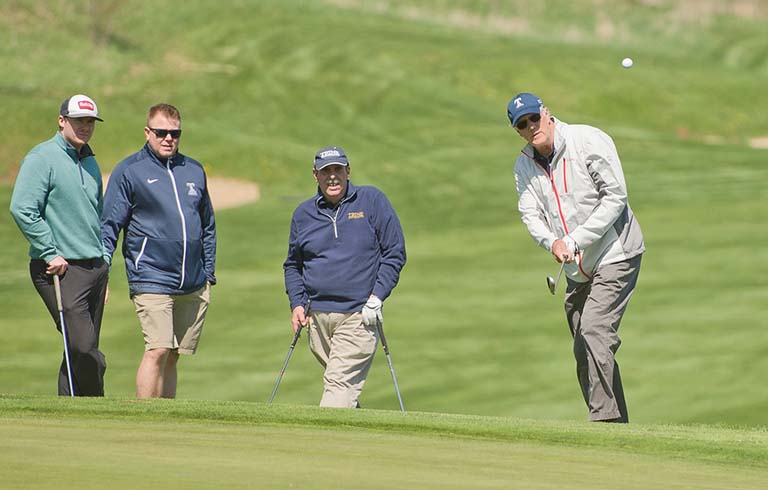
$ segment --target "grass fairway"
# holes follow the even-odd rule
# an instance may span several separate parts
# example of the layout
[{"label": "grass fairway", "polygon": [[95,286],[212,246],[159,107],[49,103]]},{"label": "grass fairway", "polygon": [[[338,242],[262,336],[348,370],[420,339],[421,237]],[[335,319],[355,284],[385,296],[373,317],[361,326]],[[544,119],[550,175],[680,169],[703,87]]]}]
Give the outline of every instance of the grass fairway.
[{"label": "grass fairway", "polygon": [[768,478],[768,432],[761,430],[684,426],[621,426],[523,420],[510,418],[389,412],[372,410],[352,411],[236,402],[101,400],[74,400],[45,397],[4,396],[0,400],[0,468],[4,489],[78,488],[83,489],[175,488],[190,489],[228,488],[373,489],[587,489],[602,488],[641,489],[761,489]]}]

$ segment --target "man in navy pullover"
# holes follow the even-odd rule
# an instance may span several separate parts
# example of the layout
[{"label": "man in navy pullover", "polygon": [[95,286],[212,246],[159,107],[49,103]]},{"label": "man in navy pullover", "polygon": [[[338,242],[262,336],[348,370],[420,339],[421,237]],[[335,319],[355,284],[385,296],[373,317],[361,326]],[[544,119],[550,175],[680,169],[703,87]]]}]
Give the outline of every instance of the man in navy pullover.
[{"label": "man in navy pullover", "polygon": [[315,156],[313,173],[318,186],[318,194],[297,207],[292,216],[288,255],[284,265],[286,290],[289,297],[294,331],[308,323],[310,349],[325,369],[321,406],[353,408],[359,406],[358,400],[371,365],[378,341],[377,324],[382,321],[382,305],[396,285],[406,260],[404,239],[399,220],[387,198],[380,190],[370,186],[355,187],[349,180],[349,163],[345,152],[338,146],[322,148]]},{"label": "man in navy pullover", "polygon": [[120,162],[112,174],[106,191],[101,228],[106,260],[111,263],[120,231],[124,229],[123,252],[130,292],[144,334],[145,352],[137,373],[137,394],[139,398],[159,397],[172,398],[176,395],[178,354],[195,354],[210,299],[210,286],[215,283],[216,227],[204,169],[200,163],[178,152],[181,131],[181,116],[177,108],[167,104],[158,104],[150,108],[145,133],[147,143],[141,150]]}]

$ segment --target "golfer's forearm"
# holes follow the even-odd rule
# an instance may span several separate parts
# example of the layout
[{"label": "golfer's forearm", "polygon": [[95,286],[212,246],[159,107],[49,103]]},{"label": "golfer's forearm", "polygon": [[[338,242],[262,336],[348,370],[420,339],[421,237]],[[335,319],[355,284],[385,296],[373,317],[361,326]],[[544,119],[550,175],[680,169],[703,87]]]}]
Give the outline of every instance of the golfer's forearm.
[{"label": "golfer's forearm", "polygon": [[17,225],[30,244],[33,251],[40,258],[48,262],[59,255],[54,242],[52,231],[46,222],[39,215],[33,216],[29,213],[11,210]]},{"label": "golfer's forearm", "polygon": [[576,241],[580,249],[585,249],[604,236],[610,230],[626,208],[627,204],[627,194],[617,181],[612,185],[600,190],[606,194],[600,200],[587,218],[582,224],[570,231],[569,236]]}]

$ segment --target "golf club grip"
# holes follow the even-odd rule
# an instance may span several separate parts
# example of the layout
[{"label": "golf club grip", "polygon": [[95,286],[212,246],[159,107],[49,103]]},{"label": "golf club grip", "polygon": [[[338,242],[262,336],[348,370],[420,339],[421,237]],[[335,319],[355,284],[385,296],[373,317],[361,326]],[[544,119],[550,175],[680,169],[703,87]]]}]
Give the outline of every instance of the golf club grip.
[{"label": "golf club grip", "polygon": [[377,327],[382,344],[383,349],[386,355],[388,356],[389,354],[389,350],[386,338],[384,334],[383,326],[381,322],[377,320]]},{"label": "golf club grip", "polygon": [[303,325],[299,324],[299,327],[295,333],[291,344],[291,348],[295,347],[300,337],[302,328],[303,328]]},{"label": "golf club grip", "polygon": [[60,279],[58,275],[54,275],[53,278],[58,311],[61,312],[63,311],[62,298],[61,294]]}]

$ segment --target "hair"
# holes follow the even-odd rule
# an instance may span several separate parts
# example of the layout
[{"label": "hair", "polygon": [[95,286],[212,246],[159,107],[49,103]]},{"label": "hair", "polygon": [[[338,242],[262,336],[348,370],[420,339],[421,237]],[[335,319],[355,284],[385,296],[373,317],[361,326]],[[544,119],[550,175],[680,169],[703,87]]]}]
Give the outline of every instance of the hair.
[{"label": "hair", "polygon": [[148,114],[147,123],[149,126],[149,122],[156,114],[160,113],[171,119],[181,122],[181,115],[178,109],[172,105],[165,103],[160,103],[151,107]]}]

